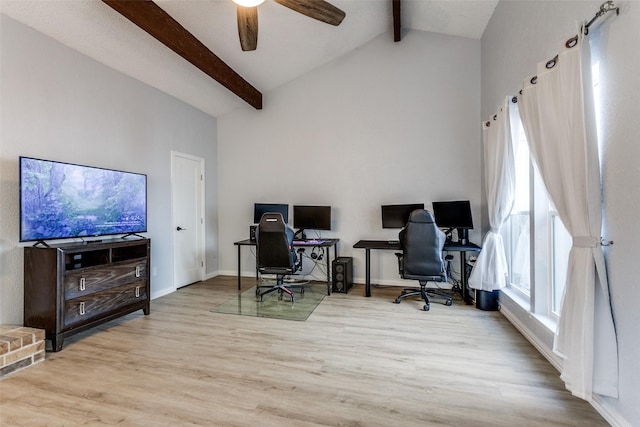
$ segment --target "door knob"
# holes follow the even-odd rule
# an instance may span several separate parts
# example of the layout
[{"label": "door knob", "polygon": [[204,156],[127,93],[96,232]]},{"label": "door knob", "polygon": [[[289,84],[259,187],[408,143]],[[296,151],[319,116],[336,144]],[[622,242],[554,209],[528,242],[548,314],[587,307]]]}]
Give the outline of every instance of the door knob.
[{"label": "door knob", "polygon": [[175,229],[178,231],[187,230],[179,226]]}]

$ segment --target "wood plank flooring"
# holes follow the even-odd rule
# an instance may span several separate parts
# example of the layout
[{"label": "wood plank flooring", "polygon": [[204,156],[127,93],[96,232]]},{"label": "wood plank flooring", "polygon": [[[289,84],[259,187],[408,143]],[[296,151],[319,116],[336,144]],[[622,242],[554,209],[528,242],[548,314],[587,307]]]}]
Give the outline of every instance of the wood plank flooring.
[{"label": "wood plank flooring", "polygon": [[[67,339],[63,351],[49,354],[44,362],[0,380],[0,426],[62,426],[93,425],[146,426],[492,426],[605,426],[609,425],[589,404],[568,394],[555,369],[497,312],[487,312],[463,305],[458,298],[450,308],[432,301],[430,313],[421,311],[421,302],[409,300],[393,305],[398,288],[374,289],[372,298],[363,298],[363,286],[357,284],[349,294],[335,294],[325,298],[308,319],[302,322],[212,313],[210,309],[236,295],[236,277],[216,277],[152,301],[151,316],[135,313]],[[243,279],[245,290],[252,280]]]}]

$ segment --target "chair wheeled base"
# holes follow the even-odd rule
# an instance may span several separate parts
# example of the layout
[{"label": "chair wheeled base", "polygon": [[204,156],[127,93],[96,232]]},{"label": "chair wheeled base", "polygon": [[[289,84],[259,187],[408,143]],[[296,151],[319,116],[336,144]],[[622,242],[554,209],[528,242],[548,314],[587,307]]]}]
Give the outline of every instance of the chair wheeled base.
[{"label": "chair wheeled base", "polygon": [[[259,298],[260,302],[263,302],[264,295],[266,295],[277,291],[281,299],[285,293],[286,294],[289,295],[291,302],[294,302],[294,292],[288,288],[293,288],[297,287],[300,288],[300,293],[303,294],[304,292],[304,284],[290,284],[284,285],[284,276],[277,276],[276,283],[272,286],[264,286],[256,285],[256,294]],[[260,292],[260,289],[265,289],[263,288],[267,288],[267,290],[263,292]]]},{"label": "chair wheeled base", "polygon": [[395,299],[395,303],[398,304],[405,298],[415,296],[421,296],[425,303],[423,307],[424,311],[430,311],[430,303],[429,294],[433,297],[437,297],[444,300],[444,305],[448,306],[452,306],[452,300],[449,296],[442,294],[436,292],[432,290],[428,290],[426,286],[427,282],[420,281],[420,288],[407,288],[403,289],[400,295]]}]

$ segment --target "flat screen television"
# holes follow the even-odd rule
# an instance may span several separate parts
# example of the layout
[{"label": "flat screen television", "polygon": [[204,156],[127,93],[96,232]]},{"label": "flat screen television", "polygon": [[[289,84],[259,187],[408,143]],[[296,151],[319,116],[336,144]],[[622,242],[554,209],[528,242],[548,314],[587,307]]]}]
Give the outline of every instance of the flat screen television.
[{"label": "flat screen television", "polygon": [[382,228],[402,228],[407,224],[411,211],[418,209],[424,209],[424,203],[417,203],[415,204],[407,204],[385,205],[381,205],[382,224]]},{"label": "flat screen television", "polygon": [[254,224],[258,224],[264,213],[271,212],[281,213],[283,217],[284,222],[288,224],[288,214],[289,208],[288,204],[262,203],[254,203]]},{"label": "flat screen television", "polygon": [[304,230],[304,229],[319,230],[331,230],[331,206],[313,206],[293,205],[293,224],[294,228]]},{"label": "flat screen television", "polygon": [[473,222],[471,209],[469,200],[463,201],[448,201],[432,202],[434,218],[438,227],[450,229],[457,229],[459,242],[463,244],[468,244],[468,230],[473,228]]},{"label": "flat screen television", "polygon": [[20,242],[37,241],[122,234],[128,235],[147,231],[147,176],[142,174],[26,157],[19,157]]}]

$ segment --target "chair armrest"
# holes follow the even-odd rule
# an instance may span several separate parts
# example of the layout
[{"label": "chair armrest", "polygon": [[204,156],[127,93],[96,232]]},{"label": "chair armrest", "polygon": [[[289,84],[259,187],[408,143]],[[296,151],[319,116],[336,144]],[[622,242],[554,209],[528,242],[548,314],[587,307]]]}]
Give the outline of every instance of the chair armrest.
[{"label": "chair armrest", "polygon": [[404,272],[404,254],[402,253],[395,253],[396,256],[398,260],[398,266],[400,275],[402,276]]}]

